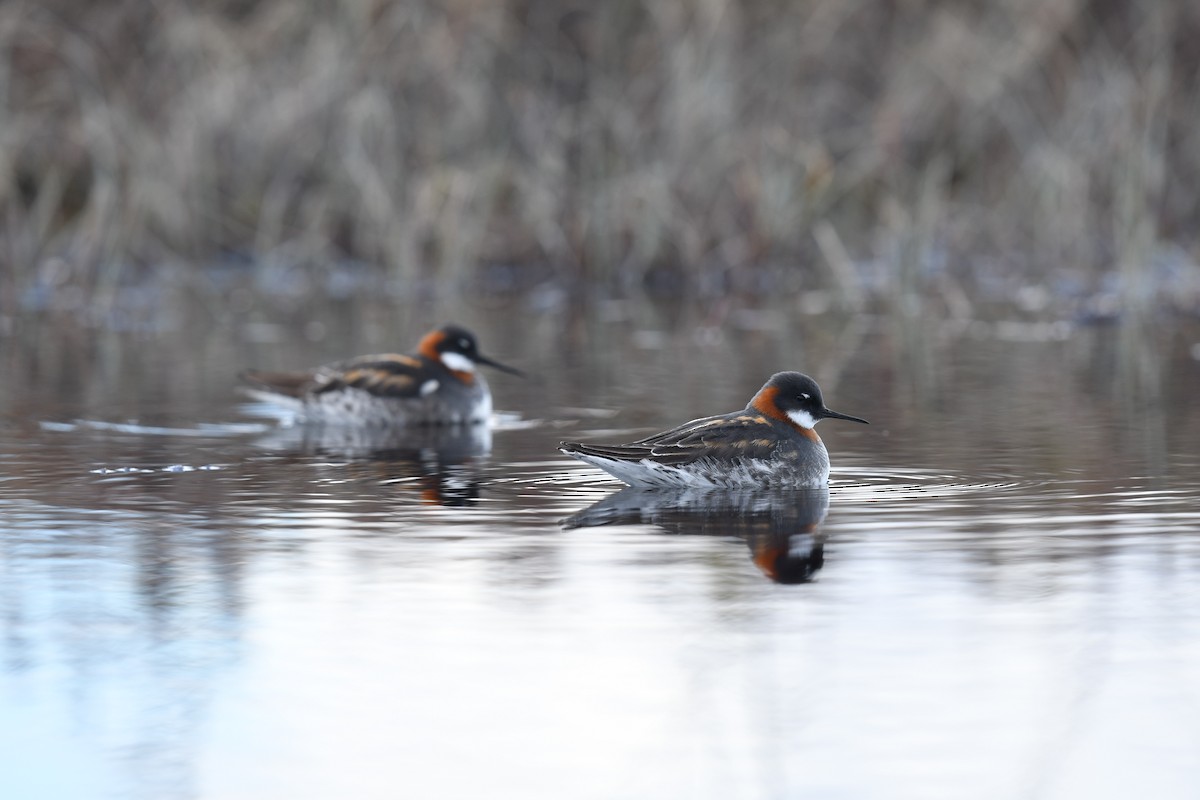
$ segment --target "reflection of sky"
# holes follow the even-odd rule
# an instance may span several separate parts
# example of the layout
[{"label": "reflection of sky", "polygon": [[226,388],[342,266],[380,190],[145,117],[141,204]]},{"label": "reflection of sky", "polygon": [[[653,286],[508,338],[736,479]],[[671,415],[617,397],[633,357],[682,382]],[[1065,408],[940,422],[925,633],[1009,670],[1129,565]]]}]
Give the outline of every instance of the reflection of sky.
[{"label": "reflection of sky", "polygon": [[[192,745],[213,676],[228,662],[237,634],[229,621],[225,578],[183,551],[199,542],[177,522],[154,531],[140,515],[52,508],[31,504],[5,504],[11,525],[5,526],[0,554],[4,632],[0,654],[4,670],[0,684],[4,705],[0,726],[0,780],[6,797],[185,797],[191,774]],[[170,553],[156,551],[171,540],[189,544]]]},{"label": "reflection of sky", "polygon": [[[660,536],[646,525],[561,532],[550,525],[455,524],[436,536],[369,536],[327,513],[320,528],[303,531],[304,548],[260,553],[246,573],[238,619],[201,573],[175,572],[167,600],[138,588],[133,543],[64,573],[62,560],[23,558],[5,597],[10,620],[17,600],[21,646],[6,645],[2,731],[5,796],[287,798],[431,796],[714,797],[1014,797],[1184,796],[1200,777],[1200,626],[1197,545],[1174,534],[1115,536],[1111,553],[1055,564],[1006,547],[990,566],[974,548],[943,548],[926,532],[901,527],[866,535],[855,523],[907,515],[903,509],[857,505],[843,493],[831,505],[828,566],[808,588],[772,585],[755,570],[743,544],[718,537]],[[1068,538],[1085,532],[1067,525],[1041,533]],[[1169,511],[1162,530],[1180,523]]]},{"label": "reflection of sky", "polygon": [[79,712],[78,701],[66,688],[71,681],[63,668],[43,667],[29,673],[18,675],[10,673],[4,676],[0,698],[3,708],[3,723],[0,727],[0,778],[5,797],[18,798],[87,798],[100,796],[96,788],[119,785],[120,768],[96,741],[97,731],[91,714]]},{"label": "reflection of sky", "polygon": [[[896,572],[897,547],[853,546],[821,584],[821,596],[785,594],[745,572],[734,578],[727,544],[715,539],[655,539],[635,530],[624,536],[582,531],[555,555],[560,582],[526,593],[488,579],[498,566],[484,551],[470,557],[448,544],[429,544],[442,569],[364,582],[334,552],[301,574],[271,577],[259,587],[245,662],[219,685],[198,764],[204,794],[218,797],[388,796],[397,790],[453,796],[538,796],[633,797],[770,797],[799,791],[913,797],[973,797],[981,784],[998,798],[1040,790],[1051,796],[1115,796],[1137,785],[1169,798],[1200,776],[1200,737],[1194,712],[1197,660],[1194,591],[1162,579],[1135,558],[1103,564],[1104,577],[1073,576],[1060,593],[1005,600],[981,591],[953,558],[906,553],[917,575]],[[1130,623],[1148,616],[1163,623],[1157,630]],[[517,543],[484,544],[496,556]]]}]

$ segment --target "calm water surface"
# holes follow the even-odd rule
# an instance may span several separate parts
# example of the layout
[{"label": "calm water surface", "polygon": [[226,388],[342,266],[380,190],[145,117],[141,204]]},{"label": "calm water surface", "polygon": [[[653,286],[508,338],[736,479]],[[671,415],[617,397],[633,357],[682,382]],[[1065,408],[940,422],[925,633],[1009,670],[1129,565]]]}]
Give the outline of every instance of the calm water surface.
[{"label": "calm water surface", "polygon": [[[498,421],[493,431],[380,439],[282,425],[232,391],[241,367],[298,367],[360,352],[405,348],[434,318],[403,314],[323,324],[240,318],[164,332],[107,333],[23,320],[0,344],[4,372],[0,432],[0,796],[16,798],[322,798],[340,797],[821,798],[1195,798],[1200,776],[1200,330],[1185,325],[1136,335],[1119,328],[801,318],[784,310],[715,318],[646,308],[611,308],[586,325],[510,324],[520,309],[450,309],[444,315],[476,326],[487,353],[535,373],[528,382],[494,374]],[[773,370],[798,367],[817,376],[832,408],[871,419],[872,426],[821,424],[835,467],[829,492],[705,494],[634,491],[554,451],[560,438],[629,439],[695,416],[740,408]]]}]

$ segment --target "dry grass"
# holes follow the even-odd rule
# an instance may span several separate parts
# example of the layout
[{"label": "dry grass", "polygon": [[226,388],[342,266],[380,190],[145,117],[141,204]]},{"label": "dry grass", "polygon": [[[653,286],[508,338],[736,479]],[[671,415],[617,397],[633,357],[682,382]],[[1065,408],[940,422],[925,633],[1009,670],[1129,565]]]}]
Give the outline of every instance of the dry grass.
[{"label": "dry grass", "polygon": [[869,258],[883,265],[872,286],[891,295],[917,297],[934,285],[952,303],[1016,281],[1071,281],[1094,288],[1105,274],[1120,273],[1140,297],[1153,282],[1151,260],[1163,240],[1194,246],[1200,147],[1197,38],[1200,13],[1192,4],[1070,0],[881,3],[858,0],[557,3],[534,0],[186,2],[182,0],[21,0],[0,5],[0,80],[5,106],[0,132],[0,289],[9,299],[35,285],[78,284],[100,293],[147,270],[185,270],[233,255],[317,266],[352,259],[378,266],[404,287],[428,278],[471,280],[482,265],[515,264],[577,286],[638,280],[725,290],[826,286],[859,305],[856,268]]}]

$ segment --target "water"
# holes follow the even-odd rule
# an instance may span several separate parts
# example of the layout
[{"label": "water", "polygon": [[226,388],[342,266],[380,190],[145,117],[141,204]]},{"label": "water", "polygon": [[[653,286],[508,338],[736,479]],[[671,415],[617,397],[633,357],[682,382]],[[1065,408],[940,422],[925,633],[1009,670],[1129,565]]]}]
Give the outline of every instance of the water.
[{"label": "water", "polygon": [[[226,798],[433,797],[730,798],[1193,797],[1200,780],[1200,378],[1195,326],[1143,332],[1070,326],[901,324],[886,319],[801,317],[780,309],[726,316],[614,304],[577,326],[544,319],[513,327],[513,309],[442,309],[445,318],[471,319],[486,352],[535,373],[529,381],[493,376],[499,420],[490,434],[372,440],[283,426],[231,390],[241,367],[293,367],[409,342],[435,319],[373,310],[315,337],[310,323],[235,318],[146,334],[95,332],[28,320],[0,348],[7,378],[0,411],[0,796],[18,798]],[[821,424],[835,467],[829,492],[704,494],[632,491],[554,451],[559,439],[620,439],[742,405],[774,369],[813,372],[832,408],[871,419],[872,426]]]}]

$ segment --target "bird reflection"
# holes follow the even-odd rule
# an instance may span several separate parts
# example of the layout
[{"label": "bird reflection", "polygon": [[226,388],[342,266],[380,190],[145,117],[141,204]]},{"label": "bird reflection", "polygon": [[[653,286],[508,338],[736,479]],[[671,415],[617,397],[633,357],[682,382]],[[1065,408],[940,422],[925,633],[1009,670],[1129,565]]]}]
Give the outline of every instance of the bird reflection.
[{"label": "bird reflection", "polygon": [[725,490],[625,488],[566,519],[563,524],[567,528],[630,524],[653,524],[672,534],[736,536],[748,543],[754,564],[769,578],[779,583],[801,583],[809,581],[824,564],[824,537],[818,529],[828,510],[829,488],[823,487],[783,490]]},{"label": "bird reflection", "polygon": [[[491,451],[492,435],[488,425],[410,427],[406,428],[298,424],[274,429],[257,440],[257,444],[265,449],[305,456],[356,462],[388,479],[417,478],[421,502],[447,506],[470,506],[478,502],[480,481],[478,466]],[[410,486],[414,484],[406,482],[396,486]]]}]

